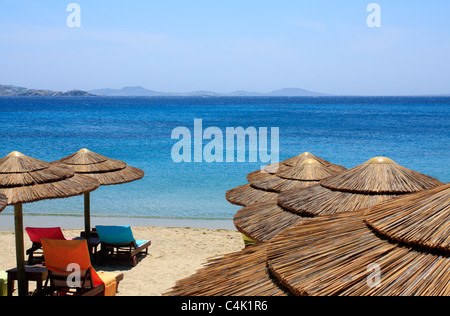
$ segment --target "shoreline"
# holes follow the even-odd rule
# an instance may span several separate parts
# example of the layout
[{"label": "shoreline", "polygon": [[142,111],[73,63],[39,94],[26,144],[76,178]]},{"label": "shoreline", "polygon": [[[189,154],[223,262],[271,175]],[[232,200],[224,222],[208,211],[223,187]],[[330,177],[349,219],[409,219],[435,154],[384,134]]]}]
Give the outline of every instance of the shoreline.
[{"label": "shoreline", "polygon": [[[125,217],[91,217],[91,226],[100,225],[129,225],[133,227],[155,227],[178,228],[191,228],[200,229],[237,231],[233,223],[233,219],[205,219],[161,218],[147,218]],[[24,227],[60,227],[63,229],[83,229],[84,225],[84,217],[80,216],[37,215],[30,215],[24,214],[23,220],[24,222]],[[14,214],[0,214],[0,232],[14,232]]]}]

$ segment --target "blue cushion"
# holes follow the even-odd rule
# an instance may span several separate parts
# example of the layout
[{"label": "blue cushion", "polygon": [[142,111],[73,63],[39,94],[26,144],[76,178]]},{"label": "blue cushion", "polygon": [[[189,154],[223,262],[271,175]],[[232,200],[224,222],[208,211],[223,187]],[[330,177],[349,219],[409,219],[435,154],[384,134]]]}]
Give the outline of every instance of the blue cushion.
[{"label": "blue cushion", "polygon": [[148,242],[148,240],[137,240],[135,241],[137,246],[138,247],[139,247]]},{"label": "blue cushion", "polygon": [[98,233],[100,240],[105,243],[117,245],[121,245],[128,244],[135,241],[132,231],[130,226],[95,226]]}]

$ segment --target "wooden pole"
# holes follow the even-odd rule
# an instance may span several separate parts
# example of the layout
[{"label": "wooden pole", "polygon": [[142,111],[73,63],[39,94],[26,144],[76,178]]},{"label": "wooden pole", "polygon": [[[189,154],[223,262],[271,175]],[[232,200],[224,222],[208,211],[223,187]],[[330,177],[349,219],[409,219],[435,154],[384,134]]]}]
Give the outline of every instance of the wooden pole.
[{"label": "wooden pole", "polygon": [[90,220],[90,193],[86,193],[84,196],[84,208],[85,226],[85,232],[86,238],[89,238],[90,236],[91,225]]},{"label": "wooden pole", "polygon": [[23,209],[21,203],[14,205],[15,219],[15,229],[16,251],[17,272],[18,286],[18,292],[19,296],[27,296],[27,284],[25,272],[25,267],[24,244],[23,219]]}]

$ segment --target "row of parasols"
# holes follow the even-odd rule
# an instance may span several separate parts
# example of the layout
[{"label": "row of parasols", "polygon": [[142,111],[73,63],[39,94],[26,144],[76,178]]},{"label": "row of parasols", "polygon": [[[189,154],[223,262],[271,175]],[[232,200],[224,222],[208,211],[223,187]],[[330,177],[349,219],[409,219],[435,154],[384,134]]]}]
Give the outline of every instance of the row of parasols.
[{"label": "row of parasols", "polygon": [[131,182],[143,178],[145,174],[142,170],[129,166],[125,162],[108,158],[85,149],[83,149],[74,154],[51,163],[29,157],[18,152],[13,152],[0,159],[0,212],[8,205],[14,205],[14,212],[18,282],[19,295],[26,295],[25,263],[24,254],[23,211],[22,204],[52,199],[66,198],[81,195],[85,195],[85,233],[88,238],[90,231],[90,193],[103,185],[113,185]]},{"label": "row of parasols", "polygon": [[175,296],[282,296],[299,295],[322,296],[340,295],[345,296],[425,296],[450,294],[450,185],[428,176],[406,168],[387,158],[381,157],[374,158],[350,170],[333,164],[309,153],[286,160],[278,166],[268,166],[262,171],[256,171],[247,176],[250,183],[227,192],[226,197],[231,203],[245,207],[237,212],[234,218],[235,225],[242,234],[255,241],[255,245],[250,246],[241,251],[209,260],[207,264],[195,274],[178,282],[166,295]]}]

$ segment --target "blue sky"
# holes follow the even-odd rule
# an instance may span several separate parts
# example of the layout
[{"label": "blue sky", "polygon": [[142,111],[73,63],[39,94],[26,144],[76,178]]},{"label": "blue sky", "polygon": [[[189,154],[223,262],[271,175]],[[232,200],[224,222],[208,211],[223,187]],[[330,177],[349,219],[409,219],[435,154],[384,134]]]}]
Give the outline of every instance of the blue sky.
[{"label": "blue sky", "polygon": [[[340,95],[395,95],[450,94],[450,0],[421,1],[413,0],[366,1],[362,0],[284,0],[280,1],[218,0],[166,0],[162,1],[146,0],[115,1],[95,0],[64,1],[60,0],[0,0],[0,83],[56,90],[111,88],[139,85],[156,91],[181,92],[197,90],[210,90],[220,92],[239,90],[265,92],[287,87],[294,87]],[[366,9],[371,2],[377,2],[381,8],[382,28],[369,28],[365,22],[369,14]],[[65,24],[69,13],[65,9],[73,1],[81,6],[81,28],[70,28]]]}]

